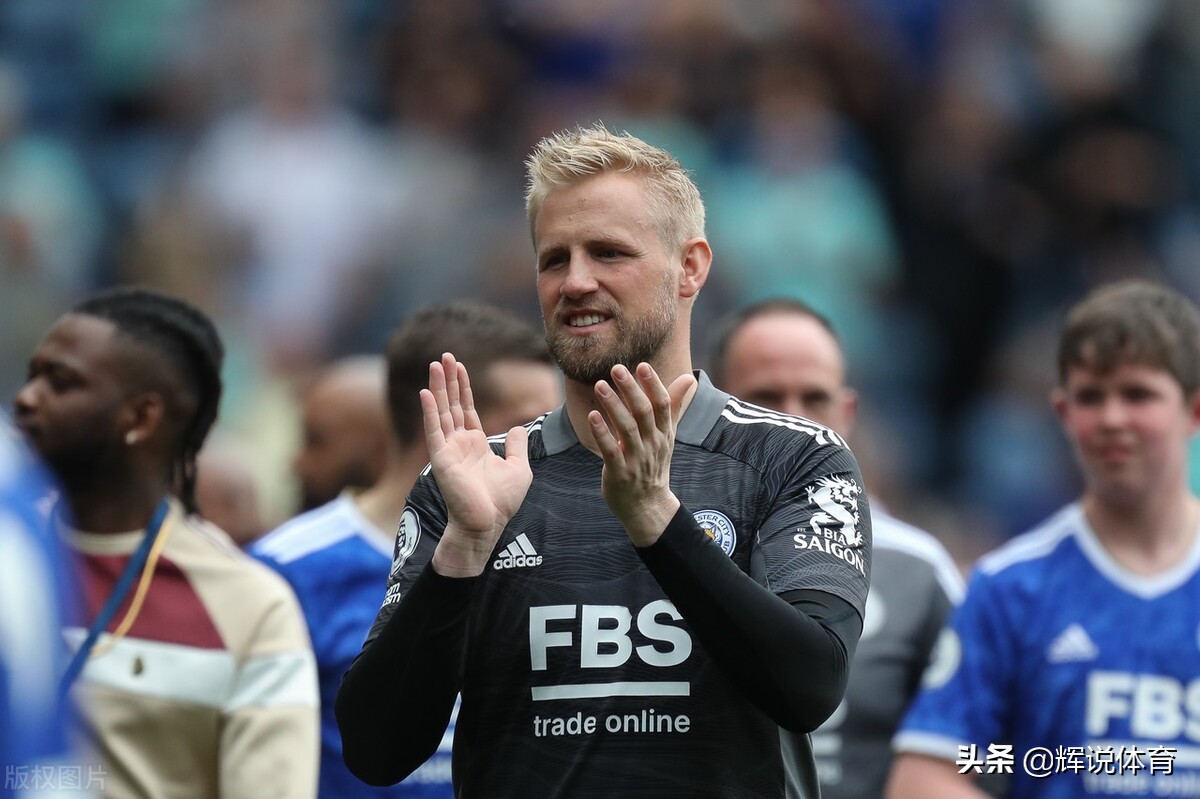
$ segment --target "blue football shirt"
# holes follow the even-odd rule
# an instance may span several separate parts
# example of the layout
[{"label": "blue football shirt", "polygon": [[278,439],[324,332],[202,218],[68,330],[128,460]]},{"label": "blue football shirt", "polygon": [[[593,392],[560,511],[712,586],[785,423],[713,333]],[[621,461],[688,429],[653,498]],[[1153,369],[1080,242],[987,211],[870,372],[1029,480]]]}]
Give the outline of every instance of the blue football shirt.
[{"label": "blue football shirt", "polygon": [[964,601],[941,636],[920,692],[895,739],[896,749],[939,757],[987,773],[1005,760],[1003,747],[1011,746],[1012,796],[1046,799],[1100,796],[1200,796],[1200,536],[1181,563],[1153,577],[1139,576],[1119,565],[1101,545],[1078,504],[1071,504],[1035,530],[1018,538],[979,561]]}]

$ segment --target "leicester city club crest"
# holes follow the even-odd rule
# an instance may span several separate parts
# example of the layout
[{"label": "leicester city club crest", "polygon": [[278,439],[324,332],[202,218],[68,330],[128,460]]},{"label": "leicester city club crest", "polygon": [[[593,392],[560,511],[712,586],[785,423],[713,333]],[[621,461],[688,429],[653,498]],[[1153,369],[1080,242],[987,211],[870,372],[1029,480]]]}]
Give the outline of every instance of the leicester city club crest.
[{"label": "leicester city club crest", "polygon": [[727,556],[732,556],[736,547],[736,532],[733,524],[727,516],[717,510],[702,510],[693,514],[694,518],[704,531],[707,536],[720,546]]}]

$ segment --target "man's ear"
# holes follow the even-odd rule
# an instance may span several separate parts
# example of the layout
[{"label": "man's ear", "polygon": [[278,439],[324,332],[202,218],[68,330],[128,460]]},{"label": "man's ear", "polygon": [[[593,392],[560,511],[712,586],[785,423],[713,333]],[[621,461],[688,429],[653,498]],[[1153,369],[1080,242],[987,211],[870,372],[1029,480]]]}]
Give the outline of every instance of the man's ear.
[{"label": "man's ear", "polygon": [[859,398],[855,389],[848,387],[842,387],[840,401],[842,405],[842,414],[845,421],[846,432],[852,429],[857,416],[859,404]]},{"label": "man's ear", "polygon": [[1065,423],[1067,410],[1067,395],[1065,389],[1060,386],[1055,386],[1050,393],[1050,402],[1060,421]]},{"label": "man's ear", "polygon": [[146,442],[159,434],[165,423],[165,404],[163,396],[157,392],[150,391],[134,395],[125,401],[122,413],[122,424],[124,431],[124,440],[127,445],[132,446]]},{"label": "man's ear", "polygon": [[699,292],[707,279],[712,259],[712,253],[711,248],[706,239],[701,236],[687,240],[682,246],[682,265],[683,269],[679,287],[680,296],[686,298],[692,298]]},{"label": "man's ear", "polygon": [[1191,431],[1194,435],[1200,428],[1200,389],[1196,389],[1187,400],[1187,405],[1191,423]]}]

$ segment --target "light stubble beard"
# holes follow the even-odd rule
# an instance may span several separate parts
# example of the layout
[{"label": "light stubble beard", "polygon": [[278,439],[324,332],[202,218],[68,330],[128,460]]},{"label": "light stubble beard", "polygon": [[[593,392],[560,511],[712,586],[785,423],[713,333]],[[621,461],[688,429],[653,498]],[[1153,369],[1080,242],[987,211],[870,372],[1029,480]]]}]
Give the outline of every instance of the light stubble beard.
[{"label": "light stubble beard", "polygon": [[[612,318],[615,329],[612,343],[608,345],[597,337],[577,337],[546,325],[546,341],[552,355],[562,372],[568,379],[591,386],[600,380],[611,380],[611,369],[618,364],[624,364],[632,371],[641,362],[653,362],[673,334],[678,316],[673,284],[667,284],[659,291],[654,307],[641,319],[630,319],[619,309],[613,309]],[[563,309],[559,309],[554,316],[561,317]]]}]

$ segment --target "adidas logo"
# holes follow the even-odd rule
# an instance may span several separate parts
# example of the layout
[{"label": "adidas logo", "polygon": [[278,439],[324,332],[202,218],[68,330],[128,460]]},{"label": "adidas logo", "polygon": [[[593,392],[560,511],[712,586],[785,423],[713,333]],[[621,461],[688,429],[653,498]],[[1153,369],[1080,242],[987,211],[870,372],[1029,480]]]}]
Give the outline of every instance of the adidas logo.
[{"label": "adidas logo", "polygon": [[544,558],[536,552],[526,535],[522,533],[516,537],[494,561],[492,566],[495,570],[540,566]]},{"label": "adidas logo", "polygon": [[1047,662],[1054,663],[1080,662],[1095,660],[1099,654],[1098,648],[1082,626],[1076,622],[1069,626],[1052,641],[1046,652]]}]

